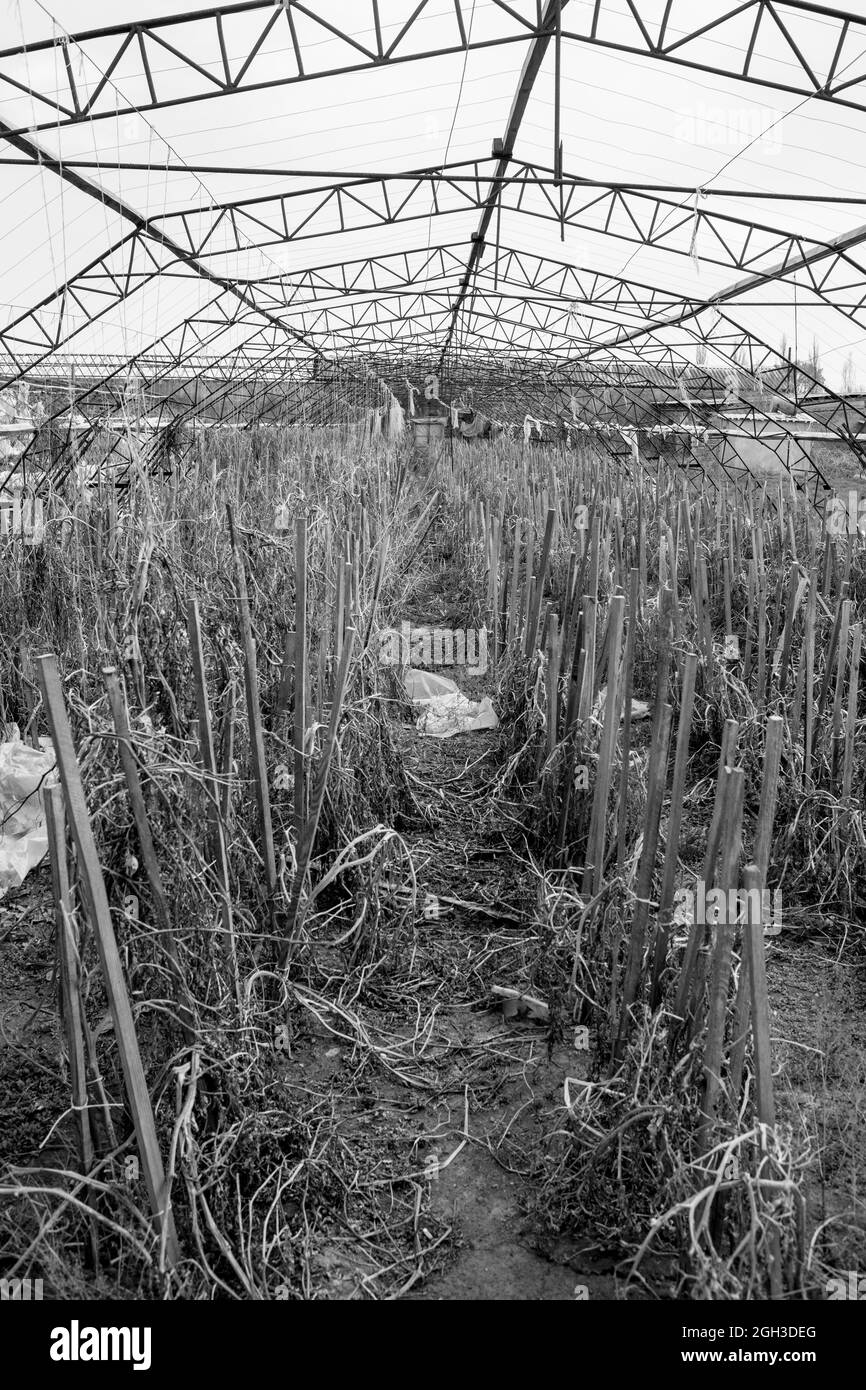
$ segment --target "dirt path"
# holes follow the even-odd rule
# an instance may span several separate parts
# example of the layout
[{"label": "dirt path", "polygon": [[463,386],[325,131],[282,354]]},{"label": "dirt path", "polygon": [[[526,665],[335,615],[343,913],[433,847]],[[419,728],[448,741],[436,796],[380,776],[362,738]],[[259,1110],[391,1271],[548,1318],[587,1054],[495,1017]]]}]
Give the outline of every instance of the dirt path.
[{"label": "dirt path", "polygon": [[[451,897],[479,905],[455,909],[431,926],[422,948],[430,969],[440,975],[430,997],[446,989],[450,1004],[438,1029],[446,1045],[439,1059],[443,1077],[463,1077],[463,1095],[451,1093],[448,1104],[428,1110],[427,1164],[431,1174],[424,1206],[453,1230],[452,1250],[445,1269],[406,1296],[428,1300],[574,1299],[576,1284],[588,1282],[571,1266],[554,1262],[543,1252],[541,1235],[526,1213],[532,1193],[516,1154],[529,1153],[541,1137],[540,1117],[561,1102],[565,1075],[582,1075],[586,1059],[565,1046],[548,1047],[548,1028],[532,1021],[504,1018],[491,985],[524,988],[533,946],[532,889],[499,824],[492,820],[485,787],[492,773],[495,734],[476,733],[441,742],[410,733],[404,749],[405,764],[422,796],[442,796],[441,823],[433,833],[408,837],[422,890],[440,899]],[[475,697],[482,683],[457,670],[448,673]]]},{"label": "dirt path", "polygon": [[[490,793],[497,766],[498,733],[483,731],[442,740],[421,736],[410,724],[400,729],[399,749],[414,792],[434,824],[405,836],[418,876],[419,891],[439,901],[441,918],[418,924],[419,969],[428,978],[424,1008],[438,1011],[434,1028],[443,1098],[424,1110],[425,1143],[422,1150],[428,1177],[422,1208],[452,1231],[445,1265],[403,1295],[414,1300],[569,1300],[584,1296],[611,1297],[614,1288],[608,1276],[588,1269],[575,1246],[552,1241],[530,1214],[534,1190],[528,1173],[556,1108],[562,1106],[565,1077],[586,1075],[588,1053],[575,1051],[570,1038],[560,1042],[547,1024],[522,1017],[506,1018],[493,985],[541,992],[533,977],[540,953],[535,917],[537,885],[515,818]],[[411,614],[413,626],[458,623],[454,577],[432,573]],[[437,668],[474,701],[495,693],[495,676],[465,668]]]}]

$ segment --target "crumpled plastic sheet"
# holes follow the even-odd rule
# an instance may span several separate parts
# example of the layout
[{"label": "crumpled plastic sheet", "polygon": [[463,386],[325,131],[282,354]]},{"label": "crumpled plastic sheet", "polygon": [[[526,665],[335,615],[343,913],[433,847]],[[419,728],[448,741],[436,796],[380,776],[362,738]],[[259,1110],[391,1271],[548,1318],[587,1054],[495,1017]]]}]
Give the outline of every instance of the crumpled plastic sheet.
[{"label": "crumpled plastic sheet", "polygon": [[[591,716],[594,721],[600,724],[603,720],[607,694],[607,686],[603,685],[598,691]],[[631,718],[633,722],[651,717],[651,709],[647,702],[632,698],[631,707]],[[621,713],[621,722],[623,717]]]},{"label": "crumpled plastic sheet", "polygon": [[499,723],[490,698],[486,696],[479,702],[470,700],[453,681],[436,673],[409,668],[404,678],[407,691],[414,704],[424,706],[416,721],[416,727],[423,736],[445,738],[459,734],[497,728]]},{"label": "crumpled plastic sheet", "polygon": [[428,701],[425,709],[416,722],[416,726],[421,734],[430,737],[445,738],[464,733],[497,728],[499,722],[490,698],[485,696],[480,702],[474,702],[458,691]]},{"label": "crumpled plastic sheet", "polygon": [[55,756],[50,740],[42,737],[38,750],[22,742],[17,728],[13,728],[13,738],[0,744],[0,900],[11,889],[21,885],[29,872],[39,864],[47,853],[48,843],[42,803],[42,791],[56,784]]}]

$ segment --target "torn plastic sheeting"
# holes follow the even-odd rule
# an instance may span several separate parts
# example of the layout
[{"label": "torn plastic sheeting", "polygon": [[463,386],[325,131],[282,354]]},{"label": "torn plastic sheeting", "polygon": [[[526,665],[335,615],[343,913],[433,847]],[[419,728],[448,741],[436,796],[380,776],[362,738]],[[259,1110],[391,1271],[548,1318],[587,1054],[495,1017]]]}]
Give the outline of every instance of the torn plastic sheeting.
[{"label": "torn plastic sheeting", "polygon": [[410,699],[415,703],[423,703],[448,695],[459,693],[458,687],[453,680],[435,673],[409,667],[404,674],[404,684]]},{"label": "torn plastic sheeting", "polygon": [[473,701],[463,694],[452,680],[434,673],[409,668],[404,677],[407,692],[414,703],[425,706],[416,721],[416,726],[421,734],[428,737],[447,738],[458,734],[497,728],[499,723],[490,698],[486,696],[479,702]]},{"label": "torn plastic sheeting", "polygon": [[[649,703],[632,698],[631,707],[631,722],[649,718],[651,714]],[[592,713],[593,720],[599,723],[603,720],[607,693],[607,685],[601,687],[597,695]],[[621,722],[623,717],[621,712],[620,718]]]},{"label": "torn plastic sheeting", "polygon": [[459,734],[497,728],[499,723],[490,698],[485,696],[480,702],[473,702],[459,692],[427,700],[423,712],[415,723],[421,734],[429,737],[446,738]]},{"label": "torn plastic sheeting", "polygon": [[506,1019],[526,1017],[535,1021],[549,1021],[549,1005],[542,1000],[511,988],[493,985],[492,992],[502,1000],[502,1008],[503,1014]]},{"label": "torn plastic sheeting", "polygon": [[12,888],[20,886],[29,872],[41,862],[47,852],[48,844],[41,795],[43,790],[56,784],[55,758],[51,741],[43,737],[37,750],[23,743],[16,727],[12,740],[0,744],[0,900]]}]

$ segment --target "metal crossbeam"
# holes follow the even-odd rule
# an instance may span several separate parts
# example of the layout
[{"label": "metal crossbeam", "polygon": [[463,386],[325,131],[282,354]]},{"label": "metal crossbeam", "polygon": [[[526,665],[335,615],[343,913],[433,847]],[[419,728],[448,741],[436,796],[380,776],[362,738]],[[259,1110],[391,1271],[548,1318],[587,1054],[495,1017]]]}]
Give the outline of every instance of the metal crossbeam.
[{"label": "metal crossbeam", "polygon": [[[429,0],[407,5],[405,20],[385,39],[376,1],[372,9],[351,6],[358,23],[335,23],[301,0],[250,0],[240,3],[85,30],[76,34],[0,49],[0,99],[24,98],[40,116],[19,132],[47,130],[259,90],[549,37],[544,20],[533,22],[505,0],[487,0],[496,17],[495,34],[471,38],[468,22],[469,0],[454,0],[441,16],[442,42],[427,42]],[[672,0],[628,0],[625,8],[616,0],[597,0],[572,9],[562,30],[563,40],[602,48],[861,110],[866,109],[866,77],[850,67],[866,46],[866,21],[861,14],[799,0],[705,0],[699,5],[678,5],[674,27]],[[809,26],[819,22],[828,33],[823,59],[807,56]],[[134,104],[118,93],[109,79],[120,70],[127,85],[144,98]],[[770,57],[781,40],[787,62],[784,73]],[[332,50],[324,65],[316,62],[315,45],[327,42]]]}]

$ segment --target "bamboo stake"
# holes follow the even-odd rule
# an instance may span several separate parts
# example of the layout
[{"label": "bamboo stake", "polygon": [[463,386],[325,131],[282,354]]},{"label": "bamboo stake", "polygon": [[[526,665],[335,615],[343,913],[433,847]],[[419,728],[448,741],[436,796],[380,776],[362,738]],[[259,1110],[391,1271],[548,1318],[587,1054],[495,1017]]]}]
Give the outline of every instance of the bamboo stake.
[{"label": "bamboo stake", "polygon": [[852,647],[846,719],[844,758],[842,778],[842,800],[847,803],[851,797],[854,757],[854,743],[856,731],[858,705],[859,671],[862,637],[862,627],[858,621],[851,629],[853,643]]},{"label": "bamboo stake", "polygon": [[688,765],[688,752],[694,701],[698,657],[693,652],[685,657],[680,714],[678,727],[670,810],[667,826],[667,841],[660,897],[651,981],[650,1004],[654,1010],[661,1000],[661,983],[672,928],[671,911],[679,849],[679,840],[685,782]]},{"label": "bamboo stake", "polygon": [[[773,1090],[769,1011],[761,909],[755,910],[755,902],[761,900],[762,874],[757,864],[745,866],[743,877],[746,893],[747,917],[744,929],[745,943],[745,960],[748,964],[755,1076],[755,1108],[761,1131],[760,1149],[764,1162],[768,1161],[766,1130],[775,1126],[775,1108]],[[775,1229],[771,1235],[770,1279],[771,1296],[774,1300],[782,1297],[780,1234]]]},{"label": "bamboo stake", "polygon": [[835,780],[838,774],[839,755],[842,738],[842,709],[848,661],[848,652],[851,609],[851,601],[846,599],[843,604],[839,638],[833,710],[832,715],[831,768],[831,776]]},{"label": "bamboo stake", "polygon": [[521,556],[521,521],[519,517],[515,523],[512,560],[511,580],[506,641],[510,645],[516,636],[519,605],[519,575]]},{"label": "bamboo stake", "polygon": [[[721,1085],[721,1072],[726,1013],[733,952],[734,925],[730,920],[731,914],[723,908],[722,919],[715,922],[713,958],[709,994],[709,1006],[703,1064],[703,1085],[700,1120],[697,1141],[698,1153],[704,1155],[712,1145],[712,1132]],[[744,774],[741,768],[725,771],[730,781],[725,800],[725,817],[719,885],[729,904],[739,880],[738,865],[742,842],[742,825]]]},{"label": "bamboo stake", "polygon": [[766,650],[767,639],[766,588],[763,573],[759,573],[756,593],[757,611],[757,680],[756,699],[759,709],[763,710],[766,701],[767,681],[767,673]]},{"label": "bamboo stake", "polygon": [[165,1175],[155,1127],[153,1112],[114,932],[107,895],[88,811],[56,660],[52,654],[39,657],[39,673],[47,719],[54,746],[88,908],[93,925],[108,1002],[121,1061],[145,1182],[156,1227],[163,1239],[166,1265],[173,1268],[179,1258],[179,1248],[165,1185]]},{"label": "bamboo stake", "polygon": [[596,599],[584,594],[583,599],[581,640],[582,648],[585,652],[585,664],[580,692],[579,719],[583,723],[588,719],[592,711],[595,693],[594,688],[596,641]]},{"label": "bamboo stake", "polygon": [[645,935],[650,903],[649,896],[656,857],[661,809],[665,790],[672,714],[672,707],[666,703],[660,720],[658,734],[652,752],[641,858],[638,874],[637,890],[623,990],[619,1024],[614,1053],[615,1060],[621,1061],[631,1023],[631,1009],[636,999],[644,950]]},{"label": "bamboo stake", "polygon": [[847,630],[847,623],[850,619],[850,604],[846,598],[846,590],[844,586],[838,598],[834,623],[826,653],[825,669],[818,701],[818,714],[820,718],[824,716],[829,688],[839,645],[840,633],[844,622]]},{"label": "bamboo stake", "polygon": [[582,888],[582,895],[594,896],[600,891],[603,875],[607,809],[610,786],[612,757],[620,720],[621,702],[619,663],[625,601],[623,596],[617,595],[610,602],[608,679],[602,736],[599,746],[591,820]]},{"label": "bamboo stake", "polygon": [[746,952],[749,965],[750,994],[756,1086],[755,1093],[756,1110],[760,1124],[770,1126],[775,1125],[775,1113],[772,1077],[769,1017],[762,912],[755,904],[760,903],[763,878],[760,868],[754,863],[745,866],[743,877],[747,896],[747,919],[745,937]]},{"label": "bamboo stake", "polygon": [[793,634],[794,621],[796,614],[797,601],[800,579],[800,573],[798,567],[792,567],[789,583],[788,599],[782,637],[782,649],[779,688],[781,694],[785,693],[787,687],[789,663]]},{"label": "bamboo stake", "polygon": [[[296,597],[294,663],[294,797],[296,834],[300,843],[306,816],[306,783],[307,659],[307,525],[305,516],[296,519],[296,548],[295,571]],[[343,610],[343,623],[349,621],[345,606]]]},{"label": "bamboo stake", "polygon": [[237,691],[234,677],[229,684],[220,738],[219,772],[221,779],[221,786],[219,807],[222,820],[227,832],[231,816],[233,772],[234,768],[234,752]]},{"label": "bamboo stake", "polygon": [[536,645],[541,604],[549,565],[554,526],[556,515],[551,508],[547,513],[539,570],[528,621],[525,654],[531,657]]},{"label": "bamboo stake", "polygon": [[808,601],[806,610],[804,640],[805,700],[803,776],[804,785],[811,783],[811,770],[814,728],[814,672],[815,628],[817,597],[817,570],[813,567],[810,572]]},{"label": "bamboo stake", "polygon": [[84,1042],[83,1015],[78,947],[75,935],[66,849],[66,835],[62,787],[55,786],[43,792],[53,891],[55,923],[60,956],[63,1010],[72,1085],[71,1092],[72,1106],[76,1117],[82,1173],[88,1173],[93,1165],[93,1141],[90,1122]]},{"label": "bamboo stake", "polygon": [[547,713],[547,749],[548,757],[552,754],[558,741],[559,701],[559,684],[560,642],[557,613],[551,613],[548,648]]},{"label": "bamboo stake", "polygon": [[143,864],[150,889],[162,944],[165,948],[173,975],[181,1023],[186,1041],[193,1041],[196,1035],[193,1005],[179,956],[166,894],[151,832],[136,758],[133,751],[127,708],[119,676],[115,668],[103,668],[102,673],[117,738],[118,753],[125,780]]},{"label": "bamboo stake", "polygon": [[557,843],[560,864],[564,866],[568,817],[572,798],[578,750],[575,728],[581,701],[581,690],[586,671],[586,650],[582,647],[577,655],[577,676],[571,682],[566,713],[565,738],[571,740],[571,746],[565,759],[565,783],[563,791],[557,835]]},{"label": "bamboo stake", "polygon": [[640,599],[640,568],[632,568],[630,572],[628,618],[624,664],[624,695],[623,724],[621,746],[621,763],[617,818],[617,847],[616,870],[618,876],[621,872],[625,857],[625,844],[627,828],[627,797],[630,774],[630,765],[635,642]]},{"label": "bamboo stake", "polygon": [[296,635],[295,631],[288,631],[286,638],[274,718],[276,728],[288,709],[289,701],[292,694],[296,644]]},{"label": "bamboo stake", "polygon": [[290,960],[294,931],[304,884],[311,861],[322,807],[345,695],[349,669],[356,633],[350,626],[346,631],[334,692],[328,729],[313,784],[309,816],[306,821],[298,852],[298,863],[287,914],[287,936],[279,955],[278,964],[280,969],[285,969]]},{"label": "bamboo stake", "polygon": [[220,816],[217,797],[215,756],[198,603],[192,599],[187,606],[187,621],[198,721],[199,758],[205,778],[209,836],[209,850],[218,884],[221,920],[225,937],[224,947],[235,982],[236,993],[240,1001],[240,982],[237,969],[236,947],[232,908],[230,873],[223,822]]},{"label": "bamboo stake", "polygon": [[[261,848],[269,900],[272,902],[277,883],[275,854],[262,721],[259,697],[256,653],[253,635],[243,555],[236,535],[233,512],[229,505],[228,514],[230,538],[235,564],[238,593],[239,616],[244,653],[244,671],[250,744],[253,767],[253,776],[260,828]],[[296,709],[298,694],[298,683],[296,679]],[[299,649],[305,644],[299,641]]]},{"label": "bamboo stake", "polygon": [[[698,1153],[705,1154],[712,1145],[712,1131],[721,1084],[721,1055],[724,1045],[724,1024],[734,951],[734,927],[730,913],[725,907],[713,930],[713,961],[710,976],[708,1019],[706,1023],[706,1040],[703,1046],[703,1086],[701,1106],[701,1122],[698,1127]],[[726,771],[728,786],[724,802],[724,820],[719,885],[729,904],[740,879],[737,868],[742,846],[742,797],[744,790],[745,772],[739,767]]]},{"label": "bamboo stake", "polygon": [[[714,804],[708,835],[701,879],[706,889],[712,886],[716,860],[718,855],[722,825],[727,782],[724,774],[735,753],[738,735],[738,722],[730,718],[724,725],[717,775]],[[677,1018],[686,1021],[692,989],[692,977],[699,947],[704,934],[703,924],[694,921],[691,926],[681,968],[673,1011]]]},{"label": "bamboo stake", "polygon": [[[784,729],[784,720],[779,716],[770,716],[766,726],[761,795],[757,820],[753,859],[761,878],[761,890],[765,888],[769,864],[778,787]],[[744,952],[741,962],[733,1028],[730,1070],[730,1090],[735,1106],[739,1098],[749,1025],[749,973],[748,955]]]}]

